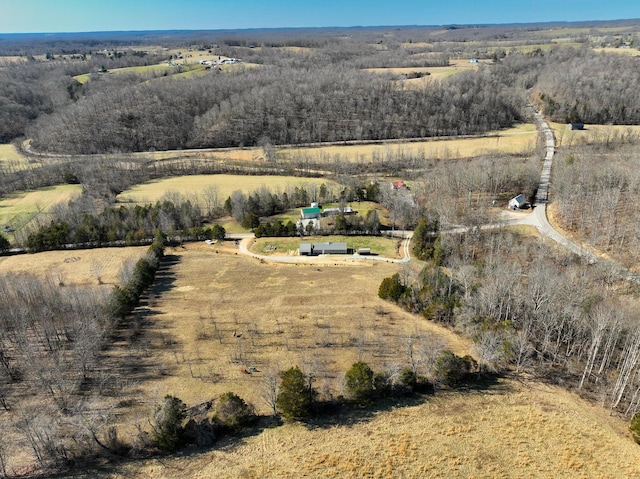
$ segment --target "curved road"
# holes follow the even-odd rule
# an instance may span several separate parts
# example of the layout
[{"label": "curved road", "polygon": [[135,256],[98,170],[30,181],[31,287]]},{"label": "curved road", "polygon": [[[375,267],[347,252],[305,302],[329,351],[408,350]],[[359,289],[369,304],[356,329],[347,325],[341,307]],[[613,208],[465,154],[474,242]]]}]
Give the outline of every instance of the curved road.
[{"label": "curved road", "polygon": [[227,238],[239,241],[239,250],[242,254],[253,257],[257,259],[271,262],[284,263],[326,264],[337,261],[348,262],[366,260],[378,261],[394,263],[405,263],[410,261],[410,244],[413,233],[412,231],[395,231],[392,236],[396,237],[403,238],[402,249],[403,257],[399,259],[394,259],[381,256],[352,254],[354,255],[329,255],[307,256],[282,256],[262,255],[249,251],[248,246],[255,237],[253,234],[228,234]]},{"label": "curved road", "polygon": [[526,224],[534,226],[544,235],[552,239],[567,249],[591,262],[595,262],[599,259],[594,254],[571,241],[555,229],[548,221],[546,210],[550,185],[552,164],[555,151],[555,145],[553,132],[540,113],[536,111],[534,114],[535,120],[539,130],[544,134],[545,140],[545,156],[542,169],[540,181],[535,199],[533,213],[522,219],[514,221],[515,224]]}]

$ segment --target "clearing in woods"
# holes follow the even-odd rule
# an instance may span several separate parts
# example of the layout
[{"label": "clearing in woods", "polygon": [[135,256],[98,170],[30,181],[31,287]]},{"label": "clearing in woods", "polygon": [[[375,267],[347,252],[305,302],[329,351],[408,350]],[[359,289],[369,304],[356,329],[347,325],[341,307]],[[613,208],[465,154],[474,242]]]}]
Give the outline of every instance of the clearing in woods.
[{"label": "clearing in woods", "polygon": [[118,278],[118,274],[124,264],[129,262],[134,263],[146,253],[148,246],[140,247],[112,248],[103,248],[79,250],[55,251],[9,256],[0,256],[0,270],[4,273],[27,273],[42,277],[49,277],[59,284],[67,286],[80,286],[105,285],[111,287],[122,282]]},{"label": "clearing in woods", "polygon": [[[260,414],[270,412],[260,396],[260,386],[269,368],[297,365],[318,377],[315,385],[324,397],[340,394],[342,375],[355,360],[365,360],[376,370],[407,362],[406,336],[419,334],[436,338],[459,355],[470,353],[470,343],[440,326],[377,298],[377,287],[382,279],[401,269],[385,263],[327,266],[269,264],[239,255],[231,243],[210,246],[194,242],[183,249],[167,250],[166,262],[139,315],[143,330],[135,343],[112,353],[112,361],[120,354],[137,361],[128,377],[135,386],[120,399],[127,404],[127,393],[137,405],[134,412],[122,410],[122,435],[137,422],[144,427],[160,397],[173,393],[191,406],[232,390],[256,406]],[[310,428],[297,424],[276,426],[272,423],[241,438],[222,439],[212,450],[154,460],[133,461],[87,473],[87,477],[142,477],[154,479],[178,475],[185,478],[220,476],[254,478],[341,477],[634,477],[640,474],[640,450],[626,431],[626,422],[560,388],[526,379],[522,381],[506,378],[478,390],[446,391],[408,401],[404,407],[369,410],[326,419],[326,423]]]},{"label": "clearing in woods", "polygon": [[80,194],[82,190],[82,185],[70,185],[66,184],[42,188],[35,190],[13,192],[0,199],[0,225],[9,225],[16,229],[23,227],[38,216],[43,215],[48,217],[47,212],[53,205],[60,203],[67,203],[73,197]]},{"label": "clearing in woods", "polygon": [[315,184],[318,188],[324,183],[327,188],[339,187],[337,183],[328,180],[288,176],[248,176],[215,174],[213,175],[197,175],[172,177],[137,185],[121,193],[116,199],[120,202],[145,203],[158,201],[166,192],[177,191],[184,195],[202,195],[207,187],[214,186],[218,189],[218,198],[222,202],[236,190],[241,190],[244,194],[252,193],[264,186],[274,192],[278,190],[283,191],[297,187],[308,187]]},{"label": "clearing in woods", "polygon": [[24,170],[29,168],[29,164],[25,156],[21,154],[13,144],[0,144],[0,172],[8,172]]},{"label": "clearing in woods", "polygon": [[203,243],[187,243],[184,248],[168,249],[164,265],[140,313],[145,331],[146,352],[138,360],[139,369],[146,374],[130,378],[138,382],[136,394],[150,408],[158,397],[171,393],[191,405],[205,401],[231,390],[254,404],[259,412],[269,414],[269,409],[258,394],[265,372],[275,368],[284,369],[297,365],[318,377],[316,387],[327,397],[342,394],[341,379],[343,374],[357,359],[363,359],[377,369],[392,368],[394,364],[407,365],[407,349],[403,344],[409,336],[435,337],[458,354],[469,354],[469,343],[446,329],[378,298],[377,293],[381,281],[399,270],[399,266],[389,263],[350,263],[339,257],[328,266],[304,264],[270,264],[240,254],[232,242],[210,245]]},{"label": "clearing in woods", "polygon": [[499,153],[510,154],[526,154],[532,151],[536,146],[538,137],[535,125],[531,124],[522,124],[513,128],[487,133],[486,136],[476,138],[440,139],[435,138],[429,140],[410,142],[387,142],[380,144],[321,146],[315,147],[278,149],[278,159],[287,160],[299,157],[308,157],[318,160],[324,158],[339,157],[343,161],[363,161],[372,163],[387,161],[388,157],[400,157],[404,155],[420,156],[427,159],[450,159],[476,157],[485,154]]}]

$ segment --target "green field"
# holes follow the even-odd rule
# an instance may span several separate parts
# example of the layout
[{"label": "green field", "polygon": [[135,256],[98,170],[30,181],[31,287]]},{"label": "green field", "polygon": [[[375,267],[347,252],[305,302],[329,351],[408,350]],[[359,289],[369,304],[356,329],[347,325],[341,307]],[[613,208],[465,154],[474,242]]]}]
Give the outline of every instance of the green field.
[{"label": "green field", "polygon": [[399,242],[397,238],[392,238],[372,236],[339,236],[306,236],[303,238],[296,237],[292,238],[286,237],[267,237],[257,239],[251,248],[252,252],[264,255],[297,255],[298,249],[301,242],[346,242],[348,248],[352,248],[357,251],[360,248],[370,248],[373,254],[389,258],[400,258],[398,246]]},{"label": "green field", "polygon": [[20,153],[14,145],[10,144],[0,144],[0,172],[4,172],[17,171],[29,168],[29,164],[25,156]]},{"label": "green field", "polygon": [[286,176],[247,176],[225,175],[194,175],[168,178],[134,186],[118,195],[117,200],[121,202],[138,203],[155,203],[168,192],[175,192],[192,197],[200,197],[204,192],[206,188],[213,186],[217,188],[219,200],[223,201],[235,191],[239,190],[246,194],[251,193],[264,186],[274,192],[278,190],[283,191],[297,187],[307,187],[311,185],[319,186],[324,183],[329,188],[338,188],[337,183],[328,180]]},{"label": "green field", "polygon": [[61,203],[66,203],[73,197],[80,194],[82,189],[80,185],[66,185],[61,185],[43,188],[36,190],[15,192],[8,195],[0,200],[0,225],[7,225],[16,230],[23,227],[32,221],[39,219],[48,218],[47,213],[54,204]]}]

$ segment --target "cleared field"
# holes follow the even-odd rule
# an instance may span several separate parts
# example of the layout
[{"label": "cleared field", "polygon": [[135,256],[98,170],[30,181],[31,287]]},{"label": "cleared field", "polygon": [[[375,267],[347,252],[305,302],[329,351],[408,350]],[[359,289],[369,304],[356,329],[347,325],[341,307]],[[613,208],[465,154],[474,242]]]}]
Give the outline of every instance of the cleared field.
[{"label": "cleared field", "polygon": [[357,251],[360,248],[371,248],[371,253],[389,258],[400,258],[401,256],[399,247],[400,243],[398,239],[382,237],[356,236],[311,236],[302,238],[260,238],[255,240],[249,251],[263,255],[280,256],[286,255],[290,256],[294,255],[298,255],[299,246],[301,242],[346,242],[348,247]]},{"label": "cleared field", "polygon": [[574,146],[582,144],[603,144],[616,141],[622,139],[636,139],[640,138],[640,125],[598,125],[586,124],[584,130],[570,130],[567,124],[551,122],[550,125],[554,132],[554,134],[558,146]]},{"label": "cleared field", "polygon": [[0,200],[0,224],[5,225],[9,225],[16,229],[24,226],[35,218],[40,215],[46,215],[47,211],[55,204],[63,202],[68,202],[72,197],[81,193],[82,185],[65,185],[67,184],[43,188],[37,190],[16,192],[8,195]]},{"label": "cleared field", "polygon": [[400,67],[378,68],[371,68],[364,70],[374,73],[380,74],[405,75],[410,74],[415,72],[428,74],[423,77],[403,80],[399,80],[400,83],[407,86],[422,86],[427,82],[446,78],[465,71],[474,71],[478,69],[478,64],[470,63],[468,59],[460,59],[456,60],[451,60],[449,66],[439,67]]},{"label": "cleared field", "polygon": [[149,248],[144,246],[142,247],[112,248],[104,248],[85,250],[53,251],[26,255],[20,255],[0,257],[0,271],[4,273],[8,272],[17,273],[28,273],[40,276],[53,278],[57,282],[66,285],[113,285],[122,283],[118,279],[118,273],[124,263],[131,262],[136,262]]},{"label": "cleared field", "polygon": [[372,163],[385,160],[389,156],[407,155],[422,156],[429,159],[447,159],[466,158],[496,152],[508,154],[524,154],[533,150],[537,143],[537,132],[534,124],[522,124],[516,127],[495,132],[489,132],[484,138],[437,139],[413,142],[391,142],[382,144],[331,146],[283,149],[278,150],[278,159],[287,160],[302,156],[310,157],[317,161],[328,156],[338,156],[347,161],[364,161]]},{"label": "cleared field", "polygon": [[[360,357],[377,368],[407,361],[403,338],[410,334],[434,335],[458,354],[469,354],[469,343],[449,331],[379,299],[376,292],[382,279],[400,270],[400,266],[389,263],[341,263],[337,266],[266,264],[256,259],[238,254],[233,243],[218,244],[190,243],[183,248],[167,251],[166,263],[140,315],[145,325],[145,356],[137,359],[140,373],[131,377],[137,383],[135,396],[149,406],[165,394],[175,394],[189,404],[197,404],[232,389],[265,413],[269,410],[260,398],[259,387],[268,368],[287,368],[297,364],[316,375],[318,390],[327,395],[341,393],[341,375]],[[253,366],[258,372],[247,374]]]},{"label": "cleared field", "polygon": [[218,188],[218,195],[222,202],[235,191],[240,190],[246,193],[250,193],[264,186],[273,191],[279,190],[284,191],[288,188],[301,187],[307,187],[314,184],[319,187],[323,183],[329,188],[338,185],[333,182],[321,179],[281,176],[248,176],[226,175],[193,175],[168,178],[135,186],[117,196],[117,200],[121,202],[148,203],[158,201],[166,192],[177,191],[184,195],[202,195],[207,187],[214,186]]},{"label": "cleared field", "polygon": [[29,167],[27,159],[18,151],[14,145],[10,144],[0,144],[0,171],[16,171],[26,169]]},{"label": "cleared field", "polygon": [[607,412],[559,388],[532,382],[502,380],[486,391],[442,392],[420,404],[347,418],[319,427],[310,428],[297,424],[268,428],[236,441],[223,441],[214,451],[124,465],[117,471],[102,472],[104,478],[163,478],[178,475],[183,478],[229,477],[246,478],[360,478],[364,477],[433,478],[605,478],[636,477],[640,475],[640,448],[630,439],[625,422],[608,416]]},{"label": "cleared field", "polygon": [[[400,268],[387,264],[324,267],[265,264],[236,254],[232,245],[207,246],[199,242],[168,253],[168,264],[150,295],[144,336],[145,354],[138,359],[137,368],[144,376],[131,376],[139,406],[137,420],[143,425],[155,402],[165,394],[175,394],[192,406],[231,389],[267,413],[258,391],[265,371],[271,366],[285,368],[296,364],[317,374],[319,390],[339,393],[340,373],[360,357],[376,369],[395,361],[403,362],[402,335],[409,333],[434,334],[458,354],[469,353],[469,344],[449,331],[379,300],[376,295],[378,282]],[[634,477],[640,474],[640,451],[626,431],[626,422],[609,416],[608,412],[561,389],[535,382],[503,379],[481,391],[441,392],[405,407],[344,416],[314,429],[298,425],[269,426],[239,440],[222,441],[211,451],[111,466],[100,471],[101,477],[189,478],[220,477],[337,477]],[[253,366],[259,371],[248,375],[242,370]],[[384,356],[379,341],[389,348]]]}]

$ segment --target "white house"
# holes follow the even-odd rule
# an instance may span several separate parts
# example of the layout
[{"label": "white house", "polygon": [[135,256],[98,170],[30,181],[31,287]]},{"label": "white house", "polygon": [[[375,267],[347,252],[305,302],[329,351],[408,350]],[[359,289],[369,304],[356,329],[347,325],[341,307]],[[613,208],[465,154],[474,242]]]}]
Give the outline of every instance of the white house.
[{"label": "white house", "polygon": [[509,208],[515,210],[519,209],[525,206],[526,202],[526,198],[524,194],[520,194],[513,198],[509,201]]}]

